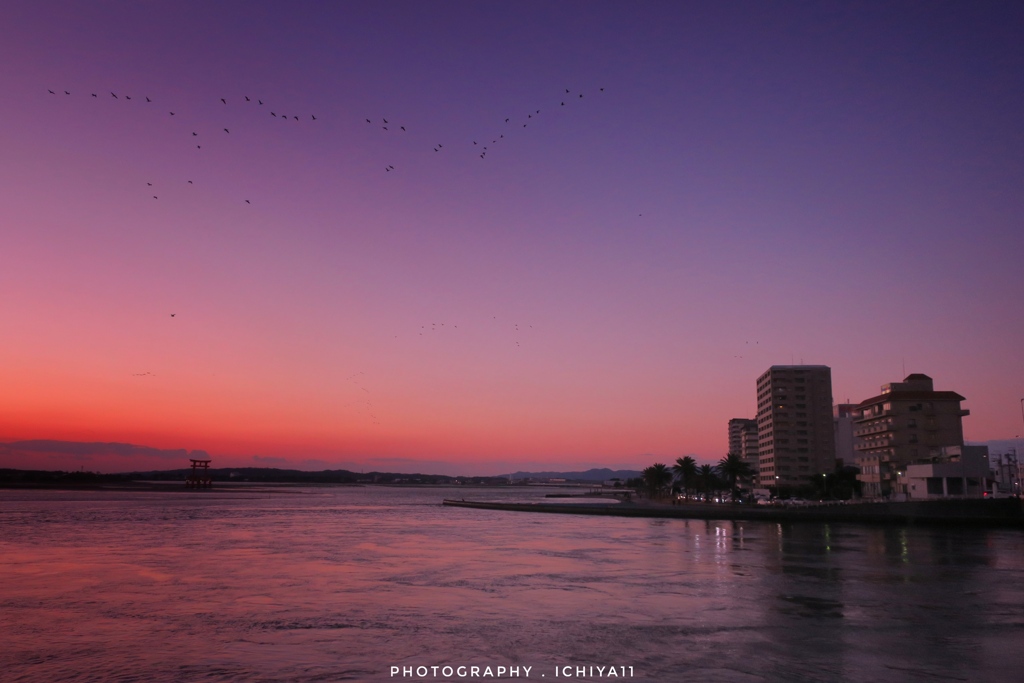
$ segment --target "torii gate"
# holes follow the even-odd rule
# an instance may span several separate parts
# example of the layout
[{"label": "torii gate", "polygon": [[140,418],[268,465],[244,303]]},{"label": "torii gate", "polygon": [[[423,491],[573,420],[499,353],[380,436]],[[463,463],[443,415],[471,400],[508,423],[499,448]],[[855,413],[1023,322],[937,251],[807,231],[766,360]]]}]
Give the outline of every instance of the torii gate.
[{"label": "torii gate", "polygon": [[[187,488],[208,488],[212,486],[212,480],[209,476],[208,471],[210,460],[190,459],[192,471],[187,477],[185,481]],[[199,472],[201,467],[202,473]]]}]

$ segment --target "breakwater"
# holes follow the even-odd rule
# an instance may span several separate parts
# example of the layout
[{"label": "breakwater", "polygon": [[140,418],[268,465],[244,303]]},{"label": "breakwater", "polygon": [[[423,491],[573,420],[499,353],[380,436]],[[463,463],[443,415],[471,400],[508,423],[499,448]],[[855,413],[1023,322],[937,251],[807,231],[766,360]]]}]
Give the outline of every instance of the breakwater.
[{"label": "breakwater", "polygon": [[722,520],[836,522],[884,524],[954,524],[990,527],[1012,527],[1024,529],[1024,510],[1020,499],[983,500],[979,499],[936,500],[895,503],[871,503],[812,505],[800,507],[775,507],[738,504],[693,504],[673,505],[649,503],[624,503],[597,505],[546,503],[509,503],[444,499],[443,505],[457,507],[492,510],[633,517]]}]

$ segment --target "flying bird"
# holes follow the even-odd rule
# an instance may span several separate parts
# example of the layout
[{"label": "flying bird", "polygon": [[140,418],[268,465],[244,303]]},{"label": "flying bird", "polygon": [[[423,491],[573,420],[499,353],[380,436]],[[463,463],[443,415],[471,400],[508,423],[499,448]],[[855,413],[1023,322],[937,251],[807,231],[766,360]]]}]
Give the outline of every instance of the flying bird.
[{"label": "flying bird", "polygon": [[311,115],[312,119],[312,120],[316,120],[316,119],[315,115]]},{"label": "flying bird", "polygon": [[400,127],[402,131],[406,131],[405,127],[403,126]]},{"label": "flying bird", "polygon": [[275,117],[277,117],[276,113],[275,112],[271,112],[271,115]]},{"label": "flying bird", "polygon": [[193,136],[197,136],[197,133],[195,132],[192,133]]},{"label": "flying bird", "polygon": [[54,90],[48,89],[48,92],[51,94],[56,94]]},{"label": "flying bird", "polygon": [[263,105],[263,104],[262,100],[258,100],[259,105]]},{"label": "flying bird", "polygon": [[229,133],[229,130],[226,128],[224,128],[224,131],[227,133]]},{"label": "flying bird", "polygon": [[125,96],[126,100],[131,100],[131,97],[129,96]]},{"label": "flying bird", "polygon": [[250,200],[246,199],[245,201],[247,204],[251,204]]},{"label": "flying bird", "polygon": [[175,317],[176,314],[173,313],[169,315],[172,317]]},{"label": "flying bird", "polygon": [[226,104],[226,100],[225,98],[221,98],[222,103]]},{"label": "flying bird", "polygon": [[65,90],[64,92],[66,95],[70,95],[70,92]]},{"label": "flying bird", "polygon": [[176,114],[172,111],[168,113],[172,116]]},{"label": "flying bird", "polygon": [[250,98],[247,96],[245,96],[245,100],[248,102],[251,102]]},{"label": "flying bird", "polygon": [[111,95],[116,99],[117,97],[115,93],[111,92]]},{"label": "flying bird", "polygon": [[151,100],[147,95],[146,100],[147,102],[151,102]]},{"label": "flying bird", "polygon": [[96,96],[97,98],[97,94],[93,92],[91,96],[95,98]]}]

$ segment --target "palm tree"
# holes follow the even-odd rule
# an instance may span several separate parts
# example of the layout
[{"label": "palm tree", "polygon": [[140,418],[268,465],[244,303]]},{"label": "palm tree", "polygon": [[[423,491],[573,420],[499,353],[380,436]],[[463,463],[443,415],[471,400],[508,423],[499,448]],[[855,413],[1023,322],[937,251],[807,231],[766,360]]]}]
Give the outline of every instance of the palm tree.
[{"label": "palm tree", "polygon": [[747,479],[753,476],[754,472],[752,467],[738,454],[734,453],[729,453],[721,459],[716,467],[719,474],[730,486],[732,494],[732,499],[735,501],[738,497],[738,489],[737,482],[742,479]]},{"label": "palm tree", "polygon": [[676,479],[681,485],[684,494],[688,494],[689,489],[692,488],[695,482],[697,473],[697,467],[694,458],[688,456],[677,458],[676,464],[672,466],[672,471],[674,472]]},{"label": "palm tree", "polygon": [[705,501],[706,503],[712,487],[715,483],[715,474],[714,469],[711,465],[705,464],[699,468],[698,476],[700,479],[702,484],[702,488],[705,494]]},{"label": "palm tree", "polygon": [[664,488],[671,483],[673,478],[670,470],[665,464],[657,463],[643,470],[643,478],[647,486],[651,498],[659,497]]}]

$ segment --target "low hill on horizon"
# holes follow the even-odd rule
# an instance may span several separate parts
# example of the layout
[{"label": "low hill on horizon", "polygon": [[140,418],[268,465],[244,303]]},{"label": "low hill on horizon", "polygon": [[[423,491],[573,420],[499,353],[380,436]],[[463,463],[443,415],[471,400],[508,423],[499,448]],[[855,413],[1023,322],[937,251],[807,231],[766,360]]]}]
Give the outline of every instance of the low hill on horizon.
[{"label": "low hill on horizon", "polygon": [[623,480],[642,476],[642,472],[633,470],[614,470],[607,468],[592,468],[586,471],[564,472],[547,471],[537,472],[517,472],[503,476],[507,478],[518,479],[559,479],[589,481],[604,481],[617,478]]}]

